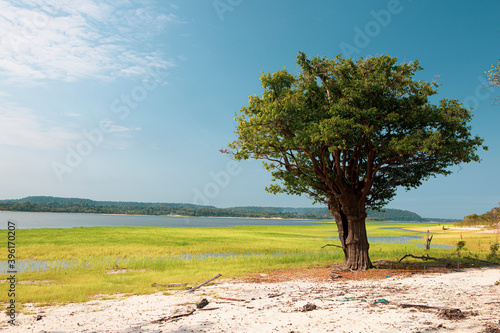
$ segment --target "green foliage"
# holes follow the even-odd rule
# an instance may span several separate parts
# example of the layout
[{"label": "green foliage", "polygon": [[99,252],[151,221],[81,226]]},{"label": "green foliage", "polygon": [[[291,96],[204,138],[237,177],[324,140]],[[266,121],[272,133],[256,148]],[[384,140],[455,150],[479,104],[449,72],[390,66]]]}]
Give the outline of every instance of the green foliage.
[{"label": "green foliage", "polygon": [[449,167],[459,163],[479,161],[476,151],[483,144],[483,139],[472,135],[468,123],[471,119],[471,114],[459,101],[446,99],[440,101],[438,105],[431,104],[427,99],[437,93],[437,84],[412,79],[416,72],[423,69],[417,62],[398,64],[398,59],[384,55],[355,61],[338,56],[333,60],[322,58],[307,59],[301,51],[296,60],[302,71],[296,76],[283,69],[273,73],[266,73],[261,76],[263,91],[261,96],[250,96],[248,106],[242,108],[237,118],[237,140],[229,144],[238,160],[252,158],[264,160],[264,167],[270,171],[275,182],[266,189],[271,193],[306,194],[318,202],[331,203],[332,198],[337,200],[347,193],[354,193],[360,197],[359,202],[370,208],[379,209],[394,197],[397,187],[414,188],[430,177],[440,174],[450,174]]},{"label": "green foliage", "polygon": [[466,241],[458,241],[457,244],[456,249],[456,253],[458,257],[461,257],[461,252],[464,247],[465,247],[466,243]]},{"label": "green foliage", "polygon": [[500,86],[500,61],[498,64],[494,65],[495,64],[492,65],[490,70],[487,72],[487,76],[489,81],[491,85],[496,85]]},{"label": "green foliage", "polygon": [[493,228],[500,228],[500,207],[497,207],[481,215],[473,214],[467,216],[461,221],[454,224],[460,226],[480,227]]},{"label": "green foliage", "polygon": [[[488,72],[486,72],[488,79],[489,82],[491,86],[500,86],[500,60],[497,65],[493,64]],[[495,98],[496,102],[500,101],[500,97]]]},{"label": "green foliage", "polygon": [[499,248],[499,244],[497,243],[493,243],[495,244],[491,244],[490,248],[490,252],[487,257],[487,260],[491,260],[497,258]]},{"label": "green foliage", "polygon": [[252,217],[275,218],[305,218],[314,219],[327,218],[321,214],[301,214],[293,212],[284,211],[280,212],[270,210],[256,211],[236,209],[223,209],[210,206],[203,206],[190,204],[168,203],[155,203],[121,202],[97,201],[86,199],[81,199],[50,197],[29,197],[17,200],[8,200],[0,201],[0,210],[9,211],[36,212],[90,213],[103,214],[127,214],[150,215],[172,215],[193,216],[234,217]]},{"label": "green foliage", "polygon": [[426,220],[419,215],[413,212],[405,210],[393,209],[385,208],[379,211],[377,210],[367,210],[368,219],[377,219],[395,221],[422,221]]}]

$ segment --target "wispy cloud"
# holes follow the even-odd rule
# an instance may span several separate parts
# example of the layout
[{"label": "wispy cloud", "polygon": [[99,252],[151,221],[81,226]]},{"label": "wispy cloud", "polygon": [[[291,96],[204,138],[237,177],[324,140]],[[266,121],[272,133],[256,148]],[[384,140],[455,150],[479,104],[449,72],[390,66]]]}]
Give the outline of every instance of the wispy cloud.
[{"label": "wispy cloud", "polygon": [[139,127],[131,128],[120,125],[110,123],[107,128],[107,132],[106,136],[103,140],[102,147],[105,148],[123,150],[129,148],[133,141],[133,136],[134,132],[137,132],[143,130]]},{"label": "wispy cloud", "polygon": [[172,13],[161,13],[150,5],[144,4],[139,7],[128,0],[110,0],[106,1],[88,0],[71,1],[65,0],[22,0],[14,1],[0,0],[0,75],[7,77],[11,81],[37,81],[45,79],[72,81],[83,79],[96,79],[108,81],[117,77],[141,75],[149,68],[155,67],[165,69],[174,65],[172,61],[168,60],[152,40],[157,34],[165,30],[169,24],[181,23]]},{"label": "wispy cloud", "polygon": [[[96,123],[94,127],[82,128],[81,125],[70,120],[64,121],[44,116],[37,115],[33,110],[11,103],[2,102],[0,106],[0,146],[10,146],[44,150],[51,149],[60,149],[69,146],[75,145],[84,140],[89,140],[83,133],[99,130],[99,124]],[[112,123],[110,120],[106,125],[106,132],[100,132],[102,137],[99,145],[104,148],[126,150],[133,142],[134,133],[143,130],[139,127],[127,127]],[[81,117],[74,113],[69,113],[62,116],[69,118]]]},{"label": "wispy cloud", "polygon": [[74,124],[68,123],[63,126],[59,125],[55,122],[37,115],[29,109],[13,104],[7,104],[3,103],[0,107],[0,145],[23,147],[37,149],[48,149],[62,147],[77,140],[80,136]]}]

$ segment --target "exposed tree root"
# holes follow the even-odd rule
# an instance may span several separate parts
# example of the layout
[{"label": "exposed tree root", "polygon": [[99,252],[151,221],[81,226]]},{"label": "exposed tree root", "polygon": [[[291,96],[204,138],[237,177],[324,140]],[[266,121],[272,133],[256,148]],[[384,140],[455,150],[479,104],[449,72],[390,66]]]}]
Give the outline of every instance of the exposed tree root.
[{"label": "exposed tree root", "polygon": [[425,256],[416,256],[412,254],[407,254],[401,258],[398,262],[399,263],[406,258],[411,257],[411,258],[420,259],[424,261],[431,260],[441,262],[451,266],[454,265],[458,264],[457,263],[446,259],[440,258],[430,257],[429,255]]}]

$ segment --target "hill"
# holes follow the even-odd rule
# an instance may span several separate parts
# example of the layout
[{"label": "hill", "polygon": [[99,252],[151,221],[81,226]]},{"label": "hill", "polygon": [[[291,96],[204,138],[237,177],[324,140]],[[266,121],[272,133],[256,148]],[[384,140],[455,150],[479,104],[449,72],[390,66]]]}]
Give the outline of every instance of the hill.
[{"label": "hill", "polygon": [[172,207],[195,208],[205,207],[212,208],[216,208],[213,206],[202,206],[193,204],[177,203],[164,203],[142,202],[133,202],[111,201],[97,201],[89,199],[77,198],[70,198],[47,196],[30,196],[20,199],[0,200],[0,203],[16,202],[19,203],[48,204],[54,203],[63,205],[68,204],[76,204],[91,205],[108,206],[127,207],[131,206],[146,207],[154,207],[165,206]]},{"label": "hill", "polygon": [[[333,219],[327,207],[309,208],[275,207],[260,207],[250,206],[226,208],[219,208],[212,206],[204,206],[192,204],[180,203],[125,202],[117,201],[97,201],[89,199],[75,198],[67,198],[47,196],[31,196],[19,199],[0,200],[0,210],[11,211],[52,212],[81,213],[122,214],[165,215],[203,216],[226,217],[251,217],[321,219]],[[406,210],[392,209],[386,209],[380,212],[368,210],[368,220],[407,221],[427,221],[419,215]]]},{"label": "hill", "polygon": [[[234,207],[229,209],[240,211],[253,211],[258,212],[262,211],[281,212],[286,212],[304,216],[321,216],[330,220],[332,216],[326,207],[316,208],[301,208],[279,207],[258,207],[251,206],[247,207]],[[408,221],[424,221],[426,220],[419,215],[411,211],[387,208],[380,212],[372,210],[368,210],[367,215],[368,215],[367,219],[372,220]]]}]

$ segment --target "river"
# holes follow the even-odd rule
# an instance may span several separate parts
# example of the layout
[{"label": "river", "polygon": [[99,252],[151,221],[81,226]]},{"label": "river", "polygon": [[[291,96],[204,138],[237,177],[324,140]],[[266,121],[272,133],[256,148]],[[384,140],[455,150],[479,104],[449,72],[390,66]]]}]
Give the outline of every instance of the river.
[{"label": "river", "polygon": [[[120,226],[148,226],[171,227],[224,227],[242,225],[268,225],[303,226],[321,224],[321,222],[315,221],[284,219],[241,218],[195,217],[161,216],[129,215],[82,214],[66,213],[49,213],[27,212],[0,212],[0,228],[7,229],[8,221],[14,222],[16,229],[57,228],[89,227]],[[332,221],[325,220],[325,222],[333,222],[333,218]]]}]

